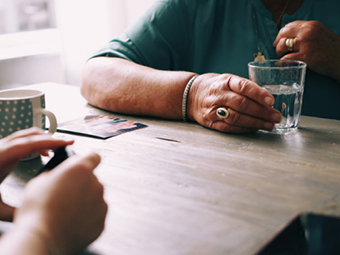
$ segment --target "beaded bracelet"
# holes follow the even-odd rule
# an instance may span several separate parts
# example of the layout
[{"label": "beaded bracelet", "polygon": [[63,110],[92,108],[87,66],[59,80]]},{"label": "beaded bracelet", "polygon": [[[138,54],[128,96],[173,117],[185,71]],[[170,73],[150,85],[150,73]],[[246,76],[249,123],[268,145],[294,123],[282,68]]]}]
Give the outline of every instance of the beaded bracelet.
[{"label": "beaded bracelet", "polygon": [[187,121],[187,101],[189,92],[192,85],[194,81],[199,75],[196,75],[192,77],[187,84],[184,91],[182,101],[182,119],[183,121]]}]

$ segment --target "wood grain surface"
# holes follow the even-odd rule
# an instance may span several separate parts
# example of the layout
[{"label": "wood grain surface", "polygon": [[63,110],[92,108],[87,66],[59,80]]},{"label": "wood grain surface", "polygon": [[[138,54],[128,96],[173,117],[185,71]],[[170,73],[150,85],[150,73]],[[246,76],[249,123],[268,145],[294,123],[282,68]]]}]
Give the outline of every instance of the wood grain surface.
[{"label": "wood grain surface", "polygon": [[[90,150],[95,150],[102,156],[102,162],[95,172],[105,188],[105,197],[109,207],[105,230],[99,239],[92,244],[85,253],[109,255],[134,255],[155,254],[166,255],[185,254],[204,255],[226,254],[249,255],[254,253],[295,215],[307,211],[340,216],[340,121],[302,116],[298,132],[290,135],[277,135],[259,132],[245,135],[225,134],[204,128],[198,124],[121,115],[100,110],[89,105],[81,96],[78,87],[60,84],[46,83],[33,85],[29,87],[46,91],[46,108],[55,113],[59,123],[77,118],[90,113],[109,115],[143,123],[149,127],[127,133],[105,140],[56,132],[55,137],[75,138],[74,150],[77,154]],[[15,172],[5,180],[1,187],[2,197],[7,202],[19,207],[24,185],[48,157],[20,163]]]}]

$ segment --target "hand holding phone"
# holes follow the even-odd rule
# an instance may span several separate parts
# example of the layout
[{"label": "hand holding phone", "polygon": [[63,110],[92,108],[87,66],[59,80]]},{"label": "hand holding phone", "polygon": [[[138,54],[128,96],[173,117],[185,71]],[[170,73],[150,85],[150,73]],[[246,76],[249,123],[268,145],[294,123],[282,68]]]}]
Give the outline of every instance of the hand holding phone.
[{"label": "hand holding phone", "polygon": [[76,154],[68,147],[61,147],[56,150],[53,157],[49,160],[47,164],[42,167],[38,172],[37,175],[41,174],[42,172],[51,170],[68,158]]}]

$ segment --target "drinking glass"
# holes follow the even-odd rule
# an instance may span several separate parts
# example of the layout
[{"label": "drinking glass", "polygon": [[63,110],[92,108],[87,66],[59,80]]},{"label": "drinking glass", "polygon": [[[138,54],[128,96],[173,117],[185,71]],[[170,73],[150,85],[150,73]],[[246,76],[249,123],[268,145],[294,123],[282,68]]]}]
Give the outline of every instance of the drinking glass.
[{"label": "drinking glass", "polygon": [[299,124],[302,105],[306,68],[306,63],[295,60],[263,60],[261,61],[256,61],[248,63],[249,79],[250,79],[269,92],[274,96],[275,100],[274,108],[281,112],[283,118],[281,122],[275,125],[274,129],[270,132],[281,134],[295,132],[297,129]]}]

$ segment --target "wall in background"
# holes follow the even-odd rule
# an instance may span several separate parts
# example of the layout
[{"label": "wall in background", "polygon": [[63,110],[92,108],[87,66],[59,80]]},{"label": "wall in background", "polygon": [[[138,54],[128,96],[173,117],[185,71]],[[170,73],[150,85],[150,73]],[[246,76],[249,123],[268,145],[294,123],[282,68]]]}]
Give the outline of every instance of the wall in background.
[{"label": "wall in background", "polygon": [[0,61],[0,89],[7,89],[20,86],[25,85],[50,81],[61,83],[65,81],[63,72],[62,67],[60,54],[47,54],[45,55],[37,55],[33,56],[16,58],[12,59],[8,59]]},{"label": "wall in background", "polygon": [[[30,53],[17,56],[2,58],[1,52],[6,53],[8,52],[6,48],[1,48],[4,44],[0,39],[0,90],[11,86],[24,85],[47,81],[65,83],[78,86],[81,84],[82,70],[85,62],[92,54],[103,46],[109,41],[123,32],[125,28],[129,25],[149,7],[154,0],[73,0],[56,0],[57,34],[50,38],[46,38],[46,49],[49,49],[51,44],[58,44],[50,52]],[[47,37],[51,36],[47,33]],[[13,51],[17,52],[17,48]]]},{"label": "wall in background", "polygon": [[138,16],[142,15],[154,0],[71,0],[56,0],[57,16],[57,21],[61,34],[63,45],[62,57],[64,66],[66,83],[79,86],[81,83],[82,71],[84,64],[91,55],[102,47],[113,38],[121,34],[127,26],[131,24]]}]

